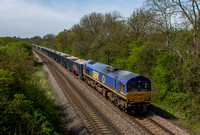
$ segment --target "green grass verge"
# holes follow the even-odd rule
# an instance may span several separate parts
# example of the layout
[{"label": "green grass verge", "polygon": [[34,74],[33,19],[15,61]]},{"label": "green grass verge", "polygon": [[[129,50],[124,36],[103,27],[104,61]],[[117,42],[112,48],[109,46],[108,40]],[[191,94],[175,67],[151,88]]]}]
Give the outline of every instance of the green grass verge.
[{"label": "green grass verge", "polygon": [[155,102],[155,100],[150,103],[153,104],[156,108],[160,108],[162,111],[162,115],[167,116],[167,118],[173,121],[179,125],[185,128],[190,130],[193,134],[200,134],[200,124],[199,120],[194,117],[189,117],[187,116],[189,112],[186,111],[188,110],[183,110],[179,108],[181,107],[174,105],[175,106],[171,105],[168,105],[170,104],[166,102],[162,102],[157,100]]},{"label": "green grass verge", "polygon": [[60,128],[62,124],[58,109],[50,89],[50,85],[46,79],[46,75],[43,73],[41,64],[37,63],[32,53],[32,47],[29,43],[19,42],[17,43],[13,43],[6,46],[0,46],[0,128],[0,134],[62,134]]},{"label": "green grass verge", "polygon": [[46,74],[42,71],[42,66],[37,64],[37,67],[35,67],[35,71],[36,71],[32,76],[31,80],[27,83],[27,87],[30,88],[26,90],[25,94],[28,99],[32,101],[33,101],[33,107],[34,105],[36,112],[35,110],[34,114],[42,125],[41,124],[42,130],[41,134],[42,133],[49,134],[60,134],[61,132],[60,128],[62,123],[59,114],[58,108],[55,103],[55,100],[52,93],[49,82],[48,82]]},{"label": "green grass verge", "polygon": [[[29,80],[23,81],[19,81],[17,85],[17,83],[8,83],[8,86],[4,85],[0,87],[0,92],[1,90],[0,97],[0,134],[62,134],[61,128],[62,122],[59,113],[57,105],[55,104],[55,100],[53,96],[51,91],[49,82],[47,81],[46,76],[42,70],[42,66],[34,67],[35,71],[29,78]],[[4,82],[9,80],[4,77],[0,77]],[[0,70],[5,74],[4,70]],[[11,89],[12,87],[16,89]]]}]

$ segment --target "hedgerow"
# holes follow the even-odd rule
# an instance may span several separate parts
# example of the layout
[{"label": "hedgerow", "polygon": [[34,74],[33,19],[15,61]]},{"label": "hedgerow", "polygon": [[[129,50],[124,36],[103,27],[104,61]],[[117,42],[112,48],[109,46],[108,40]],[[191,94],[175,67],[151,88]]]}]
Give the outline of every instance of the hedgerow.
[{"label": "hedgerow", "polygon": [[48,83],[45,87],[41,87],[40,81],[46,77],[44,76],[38,76],[38,71],[39,73],[42,67],[35,67],[36,63],[33,56],[32,51],[32,47],[29,43],[23,42],[18,42],[14,43],[9,43],[8,45],[0,46],[0,128],[0,134],[59,134],[59,129],[60,121],[59,114],[52,95],[48,94],[50,90]]}]

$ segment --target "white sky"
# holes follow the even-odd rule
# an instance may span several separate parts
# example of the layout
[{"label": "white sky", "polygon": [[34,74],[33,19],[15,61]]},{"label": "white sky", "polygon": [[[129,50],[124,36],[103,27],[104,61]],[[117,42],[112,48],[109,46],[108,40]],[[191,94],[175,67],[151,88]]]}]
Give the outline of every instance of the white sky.
[{"label": "white sky", "polygon": [[33,37],[37,35],[42,37],[45,35],[50,33],[57,34],[65,29],[69,29],[75,24],[79,23],[79,20],[85,15],[89,14],[93,12],[102,13],[106,13],[110,12],[117,11],[125,18],[129,17],[135,9],[142,7],[142,2],[145,0],[0,0],[0,37],[3,37],[7,36],[12,37],[14,36],[24,38],[29,37],[27,38]]}]

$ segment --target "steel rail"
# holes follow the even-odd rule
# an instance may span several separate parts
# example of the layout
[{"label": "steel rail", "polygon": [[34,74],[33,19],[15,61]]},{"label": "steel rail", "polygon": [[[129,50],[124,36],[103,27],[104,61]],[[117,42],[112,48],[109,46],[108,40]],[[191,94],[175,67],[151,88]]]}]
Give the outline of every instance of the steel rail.
[{"label": "steel rail", "polygon": [[[147,127],[137,120],[138,119],[131,116],[124,112],[123,111],[123,115],[124,115],[130,119],[128,120],[130,120],[136,124],[143,129],[146,133],[152,135],[156,133],[153,133],[152,129],[147,128]],[[161,125],[160,124],[149,117],[147,115],[147,118],[144,118],[148,121],[149,121],[157,127],[159,128],[167,134],[172,135],[174,135],[174,133],[168,130],[168,129]],[[80,80],[78,81],[80,82],[84,85],[85,85],[87,84],[83,81],[82,81],[76,77],[76,80]],[[95,127],[95,129],[99,132],[97,133],[102,134],[99,128],[97,127],[99,126]],[[120,131],[116,130],[118,129],[113,128],[116,132],[116,133],[120,134]],[[86,110],[85,115],[88,117],[90,117],[87,112]],[[65,79],[67,79],[70,83],[70,80],[69,79],[65,77]],[[81,102],[77,101],[75,102],[78,104]],[[50,65],[49,64],[50,68],[53,68],[50,66],[54,66],[54,65]],[[56,72],[60,72],[60,71],[55,69]],[[72,86],[76,89],[77,89],[75,85]],[[70,71],[69,73],[74,76],[74,73],[73,75]],[[102,93],[101,95],[98,91],[97,93],[99,93],[103,98]],[[111,124],[113,124],[109,121],[106,121]],[[94,107],[91,103],[91,107],[92,105],[95,109],[97,107]],[[80,105],[80,109],[82,106],[83,105]],[[68,94],[66,92],[66,91],[64,93]],[[77,100],[76,98],[74,101]],[[69,90],[68,90],[68,91],[72,92]],[[73,97],[72,95],[74,94],[70,95]],[[119,107],[118,110],[120,110]],[[96,109],[97,111],[99,110],[97,109]],[[64,81],[63,79],[62,81]],[[63,89],[65,89],[64,87]],[[72,85],[72,82],[71,83]]]},{"label": "steel rail", "polygon": [[[60,83],[59,84],[61,88],[62,87],[63,92],[67,95],[69,94],[70,96],[76,103],[82,111],[83,113],[84,111],[84,115],[89,119],[92,124],[94,128],[99,133],[97,134],[102,134],[102,133],[101,129],[97,126],[91,117],[79,101],[73,94],[69,89],[68,86],[65,85],[63,77],[69,81],[70,83],[70,80],[64,76],[63,75],[61,72],[62,71],[57,70],[57,69],[52,63],[46,62],[46,64],[50,70],[51,72],[57,80],[60,80],[56,82]],[[108,120],[104,118],[108,124],[113,127],[112,128],[115,132],[115,134],[120,134],[120,131],[116,128],[113,126],[112,125],[112,123]],[[96,108],[96,107],[93,106],[93,108],[97,109]],[[99,112],[98,110],[95,111]],[[40,56],[42,55],[40,54],[39,54]],[[75,87],[74,84],[73,87]],[[92,104],[89,105],[92,106]],[[44,55],[43,56],[44,58]],[[62,82],[64,83],[61,83]]]}]

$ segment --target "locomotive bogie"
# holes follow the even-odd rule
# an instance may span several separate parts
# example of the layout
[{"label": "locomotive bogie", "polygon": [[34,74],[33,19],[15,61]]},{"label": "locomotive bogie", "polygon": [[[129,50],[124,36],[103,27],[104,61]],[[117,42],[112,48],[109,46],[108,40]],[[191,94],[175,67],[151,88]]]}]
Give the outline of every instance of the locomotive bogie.
[{"label": "locomotive bogie", "polygon": [[107,93],[107,95],[109,100],[114,103],[117,101],[117,95],[114,93],[110,91]]},{"label": "locomotive bogie", "polygon": [[117,105],[120,109],[124,111],[125,110],[127,109],[127,103],[124,99],[120,98],[118,98],[117,101]]}]

